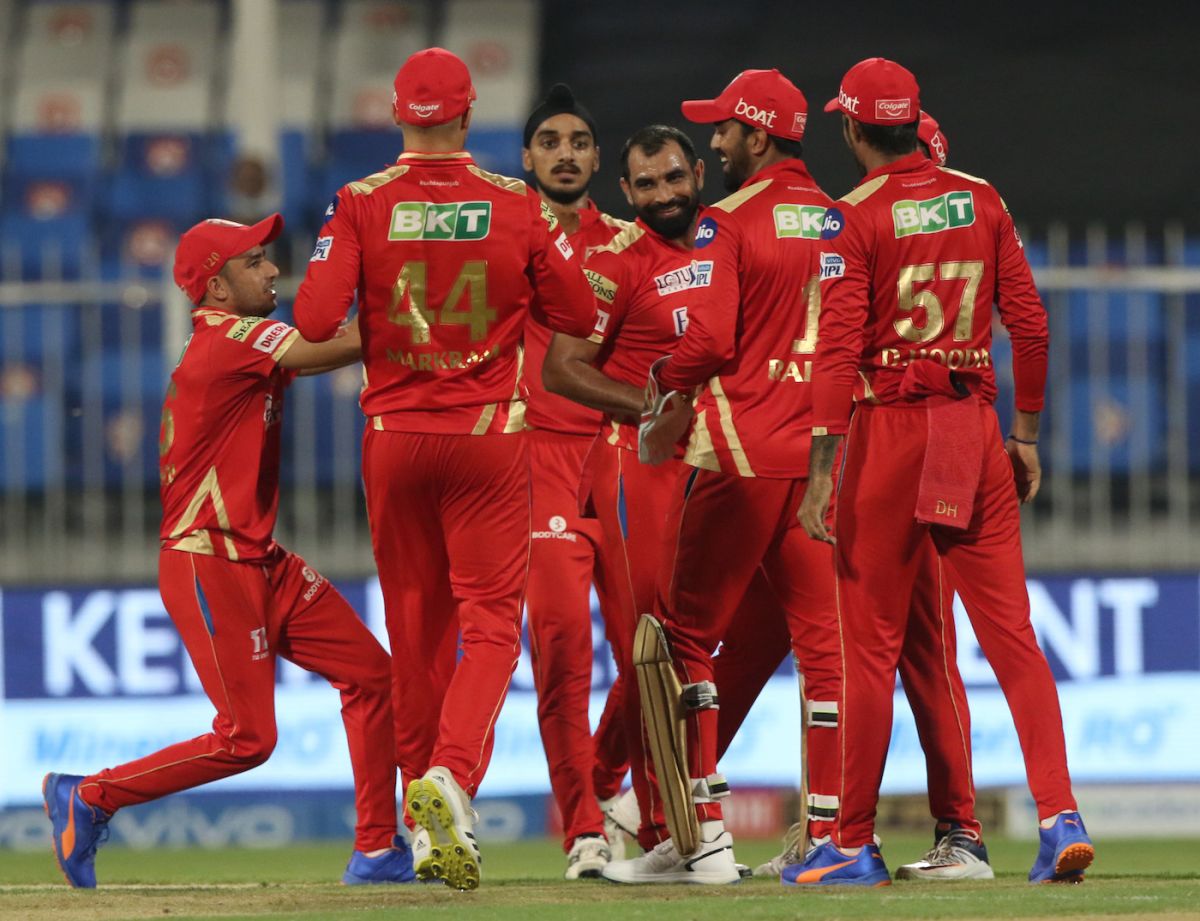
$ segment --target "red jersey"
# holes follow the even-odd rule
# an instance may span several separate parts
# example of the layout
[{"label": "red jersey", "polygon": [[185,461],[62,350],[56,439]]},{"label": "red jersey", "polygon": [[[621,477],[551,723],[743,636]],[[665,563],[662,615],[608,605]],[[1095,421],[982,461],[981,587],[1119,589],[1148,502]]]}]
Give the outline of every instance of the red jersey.
[{"label": "red jersey", "polygon": [[913,360],[928,360],[978,374],[980,397],[993,401],[997,392],[991,354],[992,307],[995,303],[1012,342],[1017,409],[1034,412],[1042,409],[1048,350],[1048,322],[1015,226],[999,194],[984,180],[933,164],[918,151],[872,172],[831,209],[826,232],[841,258],[825,291],[820,330],[822,351],[815,391],[814,431],[818,434],[843,434],[847,428],[853,393],[858,386],[866,399],[884,403],[896,402],[903,371]]},{"label": "red jersey", "polygon": [[199,307],[192,312],[194,329],[168,385],[160,431],[160,488],[163,513],[160,536],[162,547],[217,556],[236,561],[256,561],[268,558],[274,545],[272,535],[277,513],[281,423],[284,391],[295,375],[277,363],[301,334],[285,323],[261,317],[244,317],[218,310]]},{"label": "red jersey", "polygon": [[[685,249],[654,232],[640,218],[588,258],[585,273],[596,296],[597,322],[589,341],[602,345],[594,364],[611,379],[644,388],[652,363],[675,349],[688,326],[689,306],[712,280],[712,261],[696,258],[695,250]],[[637,451],[638,421],[627,422],[607,416],[607,443]]]},{"label": "red jersey", "polygon": [[[534,307],[527,322],[525,332],[525,380],[529,391],[525,416],[527,427],[567,434],[594,436],[601,425],[603,415],[598,411],[546,390],[541,380],[542,370],[553,332],[539,320],[540,308],[535,298]],[[579,211],[580,227],[568,237],[572,247],[585,260],[599,247],[606,244],[621,231],[630,226],[629,222],[617,219],[603,213],[590,201]]]},{"label": "red jersey", "polygon": [[735,193],[709,209],[697,230],[695,257],[712,261],[712,284],[701,290],[692,306],[687,334],[658,375],[664,387],[683,391],[702,384],[685,461],[694,466],[744,476],[791,478],[807,476],[811,406],[810,380],[817,347],[817,323],[821,305],[821,231],[830,199],[817,185],[802,161],[793,157],[759,170]]},{"label": "red jersey", "polygon": [[357,294],[366,381],[360,403],[375,429],[455,434],[519,431],[523,426],[525,388],[521,379],[523,326],[535,287],[550,327],[584,337],[594,325],[590,294],[579,260],[552,212],[524,182],[481,170],[466,152],[440,154],[403,153],[393,167],[340,188],[329,211],[294,306],[296,327],[309,339],[330,339]]}]

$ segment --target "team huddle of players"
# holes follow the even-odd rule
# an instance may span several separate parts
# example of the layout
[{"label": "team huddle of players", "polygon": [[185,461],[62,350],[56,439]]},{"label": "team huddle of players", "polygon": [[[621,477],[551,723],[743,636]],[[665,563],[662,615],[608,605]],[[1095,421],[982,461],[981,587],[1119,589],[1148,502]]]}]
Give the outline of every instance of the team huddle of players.
[{"label": "team huddle of players", "polygon": [[[599,876],[622,883],[735,883],[743,876],[721,813],[731,788],[716,766],[761,688],[790,651],[801,677],[806,810],[778,857],[756,869],[794,887],[891,883],[872,828],[891,728],[894,677],[899,669],[927,758],[935,847],[896,877],[931,880],[993,877],[974,807],[967,700],[955,663],[951,599],[957,590],[1012,710],[1040,820],[1040,849],[1029,880],[1080,882],[1095,853],[1072,798],[1055,683],[1030,627],[1017,510],[1039,490],[1037,435],[1046,372],[1047,320],[1005,203],[986,181],[945,168],[947,140],[921,108],[914,75],[882,57],[855,64],[829,104],[864,179],[836,202],[818,186],[801,159],[807,100],[778,70],[744,70],[714,99],[683,102],[683,117],[712,128],[727,198],[702,206],[705,167],[686,133],[662,124],[635,131],[619,153],[620,185],[637,219],[629,223],[598,212],[587,193],[600,164],[594,120],[566,86],[556,84],[525,124],[523,159],[537,187],[480,169],[465,150],[475,92],[465,64],[441,48],[413,54],[396,75],[394,108],[406,150],[391,168],[342,187],[327,212],[289,325],[271,320],[276,272],[262,248],[282,230],[278,215],[253,226],[204,221],[181,238],[174,276],[193,304],[194,333],[172,378],[163,417],[161,593],[218,713],[209,734],[93,775],[48,774],[43,788],[60,866],[73,886],[95,886],[94,856],[115,810],[254,767],[274,746],[273,679],[277,654],[325,676],[341,691],[358,803],[356,846],[343,878],[347,884],[439,879],[458,889],[479,886],[482,860],[471,805],[490,760],[494,729],[519,652],[523,605],[527,605],[540,726],[564,829],[568,879]],[[364,366],[364,486],[391,650],[390,660],[323,576],[274,543],[280,416],[289,380],[362,358]],[[590,727],[592,584],[619,671],[595,734]],[[999,431],[991,342],[993,304],[1012,340],[1016,403],[1012,432]],[[410,843],[395,833],[395,767],[403,776]],[[643,853],[623,860],[627,832]]]}]

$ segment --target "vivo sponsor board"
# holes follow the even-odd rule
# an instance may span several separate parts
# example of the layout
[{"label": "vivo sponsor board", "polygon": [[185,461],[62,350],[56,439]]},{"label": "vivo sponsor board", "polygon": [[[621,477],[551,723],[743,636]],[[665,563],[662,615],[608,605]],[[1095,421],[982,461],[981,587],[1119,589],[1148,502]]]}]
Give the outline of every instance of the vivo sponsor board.
[{"label": "vivo sponsor board", "polygon": [[[0,807],[37,804],[42,774],[50,770],[81,773],[137,757],[166,744],[206,732],[213,714],[155,588],[0,590],[0,721],[6,741],[0,752]],[[1035,578],[1029,583],[1034,625],[1059,683],[1073,778],[1079,781],[1200,780],[1200,749],[1188,729],[1200,724],[1200,580],[1194,575]],[[204,789],[218,792],[349,788],[350,773],[336,692],[319,678],[281,662],[277,697],[278,745],[268,764]],[[795,680],[788,664],[782,662],[721,765],[735,786],[795,786],[798,782],[798,706]],[[1007,706],[962,610],[958,607],[959,665],[970,692],[976,781],[982,786],[1023,784],[1023,763]],[[544,793],[549,786],[537,723],[532,675],[525,651],[497,727],[494,761],[481,791],[484,796]],[[899,692],[885,792],[923,791],[926,771],[910,712]],[[597,720],[615,671],[594,610],[592,717]],[[378,637],[386,643],[377,581],[339,586]]]}]

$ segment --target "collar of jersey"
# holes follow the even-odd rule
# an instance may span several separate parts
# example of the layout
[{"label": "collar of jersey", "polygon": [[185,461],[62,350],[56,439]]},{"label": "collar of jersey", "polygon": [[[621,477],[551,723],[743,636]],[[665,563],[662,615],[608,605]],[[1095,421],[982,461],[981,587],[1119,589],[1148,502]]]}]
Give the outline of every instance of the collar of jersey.
[{"label": "collar of jersey", "polygon": [[775,179],[786,173],[792,173],[804,178],[816,185],[803,160],[791,157],[763,167],[751,176],[742,184],[741,188],[745,188],[751,185],[770,179]]},{"label": "collar of jersey", "polygon": [[470,162],[473,156],[467,151],[429,153],[413,151],[401,153],[397,159],[396,163],[408,163],[428,161],[445,161],[445,160]]},{"label": "collar of jersey", "polygon": [[919,151],[914,152],[904,156],[897,160],[877,168],[866,175],[858,185],[860,186],[882,175],[905,172],[912,172],[927,166],[931,165],[931,161]]}]

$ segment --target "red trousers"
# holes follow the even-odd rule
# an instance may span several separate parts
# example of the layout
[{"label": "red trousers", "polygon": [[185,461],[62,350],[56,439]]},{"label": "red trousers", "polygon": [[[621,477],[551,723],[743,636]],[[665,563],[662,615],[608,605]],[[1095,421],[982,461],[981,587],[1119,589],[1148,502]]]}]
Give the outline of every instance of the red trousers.
[{"label": "red trousers", "polygon": [[608,607],[604,568],[598,563],[603,551],[599,521],[579,514],[579,493],[584,460],[595,437],[532,430],[524,435],[528,442],[532,495],[531,551],[526,600],[533,672],[538,698],[538,718],[554,797],[562,816],[566,851],[579,835],[603,833],[603,816],[597,804],[597,783],[605,799],[617,792],[629,764],[622,720],[611,718],[602,720],[593,739],[588,714],[593,671],[593,657],[590,591],[594,579],[603,609]]},{"label": "red trousers", "polygon": [[[689,773],[694,779],[705,778],[717,772],[719,721],[727,689],[737,686],[728,676],[718,681],[712,656],[723,637],[736,646],[762,635],[774,637],[776,665],[786,636],[800,640],[793,647],[804,675],[812,720],[806,744],[811,789],[809,809],[817,818],[812,833],[820,834],[837,809],[838,756],[837,703],[841,679],[831,549],[808,539],[795,517],[806,481],[742,477],[701,469],[682,468],[672,491],[655,609],[664,626],[682,684],[716,680],[721,699],[720,709],[695,710],[689,719]],[[722,818],[719,801],[696,806],[701,820]],[[745,716],[745,697],[730,709]],[[754,621],[772,625],[767,629],[755,628]]]},{"label": "red trousers", "polygon": [[390,432],[368,428],[364,439],[363,472],[373,547],[379,573],[392,656],[392,686],[397,760],[405,786],[435,765],[445,766],[469,795],[474,796],[491,756],[495,724],[519,656],[521,615],[530,544],[529,472],[525,439],[519,435],[487,434],[479,436]]},{"label": "red trousers", "polygon": [[919,524],[914,517],[927,437],[927,418],[923,407],[862,405],[856,410],[847,439],[835,519],[837,583],[845,681],[840,705],[845,754],[836,842],[849,848],[870,842],[891,729],[894,676],[907,640],[914,588],[924,548],[931,537],[964,603],[980,643],[1008,700],[1024,755],[1029,783],[1041,818],[1075,808],[1068,773],[1060,710],[1053,677],[1031,627],[1020,539],[1018,501],[996,414],[990,405],[980,407],[981,433],[985,446],[982,474],[967,530]]},{"label": "red trousers", "polygon": [[217,710],[212,732],[84,778],[80,794],[87,803],[110,812],[239,773],[266,762],[276,743],[274,700],[277,655],[328,679],[340,692],[356,792],[357,821],[355,848],[364,851],[389,847],[396,830],[395,776],[388,656],[340,594],[300,558],[279,548],[275,558],[264,564],[233,562],[215,557],[170,550],[159,552],[159,584],[164,604],[181,636],[205,691]]},{"label": "red trousers", "polygon": [[[658,842],[651,817],[662,809],[657,803],[657,789],[642,741],[640,698],[632,662],[633,638],[640,615],[653,611],[664,524],[679,471],[689,468],[674,460],[659,466],[642,465],[634,452],[610,445],[597,437],[586,461],[583,493],[600,524],[603,544],[601,569],[608,596],[602,606],[607,635],[618,670],[598,731],[608,731],[608,724],[618,722],[624,730],[633,786],[642,810],[643,829],[639,839],[643,847],[651,847]],[[616,791],[604,791],[597,785],[597,796]]]}]

